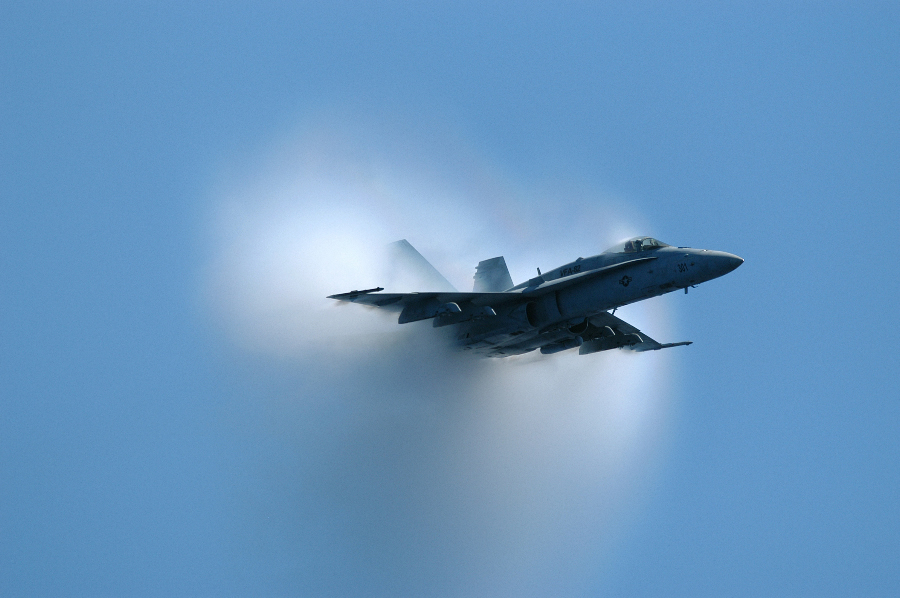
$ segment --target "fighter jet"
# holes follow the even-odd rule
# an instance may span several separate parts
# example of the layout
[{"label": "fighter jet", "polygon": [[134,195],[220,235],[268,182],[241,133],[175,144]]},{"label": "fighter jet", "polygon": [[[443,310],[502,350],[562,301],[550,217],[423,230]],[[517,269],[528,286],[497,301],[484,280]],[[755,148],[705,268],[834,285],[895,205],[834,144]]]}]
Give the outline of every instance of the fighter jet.
[{"label": "fighter jet", "polygon": [[503,357],[522,354],[539,349],[543,355],[578,348],[581,355],[614,349],[639,352],[688,345],[692,342],[660,343],[613,314],[617,308],[681,289],[687,294],[688,288],[727,274],[743,263],[742,258],[726,252],[671,246],[650,237],[635,237],[620,243],[595,256],[577,259],[545,273],[537,269],[537,276],[514,286],[503,256],[481,261],[476,268],[473,292],[459,292],[405,240],[392,244],[396,254],[411,265],[428,274],[433,291],[408,293],[383,293],[381,287],[332,295],[327,298],[399,312],[399,324],[431,319],[434,327],[454,326],[453,337],[460,348],[484,357]]}]

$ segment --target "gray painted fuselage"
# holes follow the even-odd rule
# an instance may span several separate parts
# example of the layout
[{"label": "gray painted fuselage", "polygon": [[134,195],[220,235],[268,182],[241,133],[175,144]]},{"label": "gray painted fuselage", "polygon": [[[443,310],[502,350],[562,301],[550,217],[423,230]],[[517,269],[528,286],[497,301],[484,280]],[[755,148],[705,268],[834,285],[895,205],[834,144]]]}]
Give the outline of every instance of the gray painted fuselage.
[{"label": "gray painted fuselage", "polygon": [[464,349],[495,356],[520,354],[542,347],[574,348],[587,339],[605,335],[603,320],[595,323],[592,318],[616,308],[702,283],[731,272],[744,261],[738,256],[720,251],[663,246],[648,250],[626,253],[609,252],[570,262],[514,287],[508,291],[525,293],[546,283],[586,274],[638,258],[654,258],[615,269],[604,275],[592,277],[586,276],[586,280],[540,296],[527,303],[513,305],[497,310],[497,316],[458,324],[456,339]]}]

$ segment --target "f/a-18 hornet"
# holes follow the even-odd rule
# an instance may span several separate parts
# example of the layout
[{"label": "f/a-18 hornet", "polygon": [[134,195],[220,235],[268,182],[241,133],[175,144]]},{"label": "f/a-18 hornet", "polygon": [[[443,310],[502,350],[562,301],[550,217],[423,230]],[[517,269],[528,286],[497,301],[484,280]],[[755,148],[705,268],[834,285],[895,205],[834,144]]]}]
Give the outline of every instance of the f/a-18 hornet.
[{"label": "f/a-18 hornet", "polygon": [[619,307],[681,289],[686,293],[690,287],[727,274],[743,263],[742,258],[726,252],[670,246],[650,237],[635,237],[614,246],[598,255],[579,259],[542,274],[514,286],[503,256],[482,261],[477,265],[473,292],[458,292],[405,239],[392,244],[393,250],[408,263],[428,272],[434,291],[409,293],[382,293],[382,287],[332,295],[331,299],[362,304],[399,312],[399,324],[432,319],[434,327],[455,326],[455,340],[461,348],[483,356],[500,357],[522,354],[538,349],[546,355],[578,347],[581,355],[613,349],[625,349],[639,352],[692,344],[688,342],[659,343],[613,314]]}]

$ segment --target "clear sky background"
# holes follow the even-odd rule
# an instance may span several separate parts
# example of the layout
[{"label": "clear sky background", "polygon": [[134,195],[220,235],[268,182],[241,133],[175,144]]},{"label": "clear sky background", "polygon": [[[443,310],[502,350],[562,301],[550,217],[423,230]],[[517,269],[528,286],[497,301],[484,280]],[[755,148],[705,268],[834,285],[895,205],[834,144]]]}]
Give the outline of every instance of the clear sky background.
[{"label": "clear sky background", "polygon": [[[900,7],[895,3],[442,3],[33,3],[5,3],[0,10],[0,595],[349,595],[896,596],[900,591],[900,419],[898,321],[900,207]],[[610,353],[471,365],[429,347],[429,329],[399,329],[362,309],[329,307],[323,295],[365,286],[367,248],[405,236],[461,289],[479,260],[504,253],[516,283],[542,268],[599,251],[626,234],[649,234],[669,243],[729,251],[747,261],[727,277],[623,313],[660,341],[693,340],[692,346],[626,359]]]}]

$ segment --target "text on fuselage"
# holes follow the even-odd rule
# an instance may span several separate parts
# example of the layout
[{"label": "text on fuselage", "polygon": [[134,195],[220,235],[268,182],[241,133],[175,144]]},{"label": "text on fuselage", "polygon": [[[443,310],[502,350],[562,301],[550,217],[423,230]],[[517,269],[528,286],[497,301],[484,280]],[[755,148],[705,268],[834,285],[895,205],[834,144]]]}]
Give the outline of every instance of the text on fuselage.
[{"label": "text on fuselage", "polygon": [[562,277],[567,276],[581,272],[581,265],[576,265],[572,267],[561,268],[559,276]]}]

